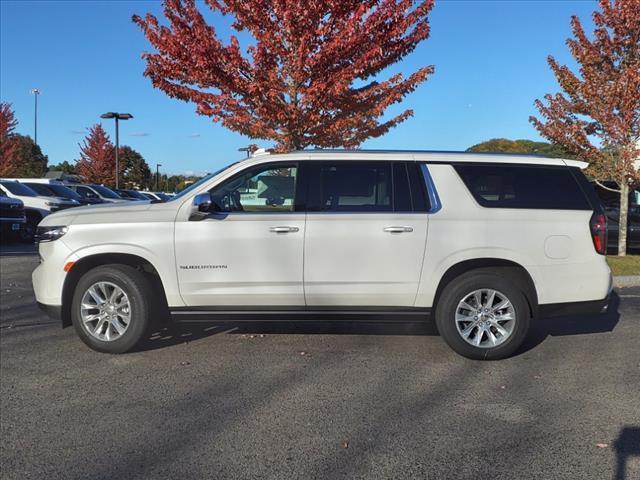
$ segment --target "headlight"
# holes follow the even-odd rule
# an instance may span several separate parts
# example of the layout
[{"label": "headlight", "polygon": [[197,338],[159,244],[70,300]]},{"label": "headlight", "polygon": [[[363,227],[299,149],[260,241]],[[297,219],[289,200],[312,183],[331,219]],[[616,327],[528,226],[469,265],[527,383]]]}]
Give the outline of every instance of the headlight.
[{"label": "headlight", "polygon": [[46,200],[45,205],[52,207],[59,207],[61,204],[57,202],[53,202],[47,201]]},{"label": "headlight", "polygon": [[36,231],[35,240],[38,242],[44,242],[53,241],[58,239],[62,237],[68,230],[68,226],[48,226],[42,227],[38,226]]}]

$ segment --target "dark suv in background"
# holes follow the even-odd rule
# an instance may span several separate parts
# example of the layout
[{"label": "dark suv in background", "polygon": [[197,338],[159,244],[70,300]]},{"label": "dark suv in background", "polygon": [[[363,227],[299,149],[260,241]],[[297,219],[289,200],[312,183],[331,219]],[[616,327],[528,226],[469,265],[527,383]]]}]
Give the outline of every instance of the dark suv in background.
[{"label": "dark suv in background", "polygon": [[[604,182],[600,182],[605,188],[593,182],[595,190],[602,202],[604,212],[607,217],[608,244],[607,253],[612,254],[616,254],[618,250],[620,196],[618,192],[607,190],[607,188],[618,189],[618,185],[615,182],[608,181]],[[631,189],[629,195],[628,202],[629,208],[628,212],[627,235],[627,251],[630,253],[640,253],[640,190],[636,189]]]}]

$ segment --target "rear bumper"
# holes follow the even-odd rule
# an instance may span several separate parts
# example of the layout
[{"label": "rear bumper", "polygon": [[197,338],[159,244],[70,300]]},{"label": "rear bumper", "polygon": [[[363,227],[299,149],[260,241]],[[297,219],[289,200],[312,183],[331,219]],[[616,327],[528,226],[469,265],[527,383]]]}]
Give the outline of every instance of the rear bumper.
[{"label": "rear bumper", "polygon": [[44,304],[40,302],[37,302],[38,307],[51,318],[55,320],[61,321],[62,317],[62,305],[50,305]]},{"label": "rear bumper", "polygon": [[552,304],[543,304],[538,306],[538,316],[541,318],[546,318],[560,316],[583,315],[594,315],[604,313],[606,312],[611,298],[611,292],[606,297],[600,300],[581,302],[558,303]]}]

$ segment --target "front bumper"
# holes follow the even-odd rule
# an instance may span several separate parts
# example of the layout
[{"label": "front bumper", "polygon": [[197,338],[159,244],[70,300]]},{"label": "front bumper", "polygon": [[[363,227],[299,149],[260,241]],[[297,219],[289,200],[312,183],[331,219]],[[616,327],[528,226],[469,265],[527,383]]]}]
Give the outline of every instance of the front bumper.
[{"label": "front bumper", "polygon": [[546,318],[560,316],[583,315],[594,315],[606,313],[611,299],[611,292],[605,298],[593,301],[546,304],[538,305],[538,316],[541,318]]}]

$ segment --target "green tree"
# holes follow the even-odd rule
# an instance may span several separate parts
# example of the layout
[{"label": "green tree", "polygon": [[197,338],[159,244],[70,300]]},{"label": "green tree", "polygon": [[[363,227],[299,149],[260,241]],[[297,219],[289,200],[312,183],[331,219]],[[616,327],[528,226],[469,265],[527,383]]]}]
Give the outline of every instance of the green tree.
[{"label": "green tree", "polygon": [[62,172],[70,174],[75,173],[75,165],[70,163],[66,160],[58,164],[53,165],[49,165],[48,170],[49,171],[62,171]]},{"label": "green tree", "polygon": [[575,158],[575,156],[558,145],[545,142],[534,141],[525,139],[513,140],[502,138],[495,138],[472,146],[467,149],[468,152],[487,153],[503,153],[526,154],[534,154],[554,158]]},{"label": "green tree", "polygon": [[13,173],[14,177],[43,177],[47,170],[48,157],[42,153],[41,148],[28,136],[16,134],[11,139],[17,146],[14,154],[16,159],[15,163],[16,167]]},{"label": "green tree", "polygon": [[119,153],[119,160],[124,166],[123,181],[127,188],[139,188],[143,189],[148,188],[151,182],[151,172],[149,167],[143,156],[139,152],[128,146],[121,146]]}]

